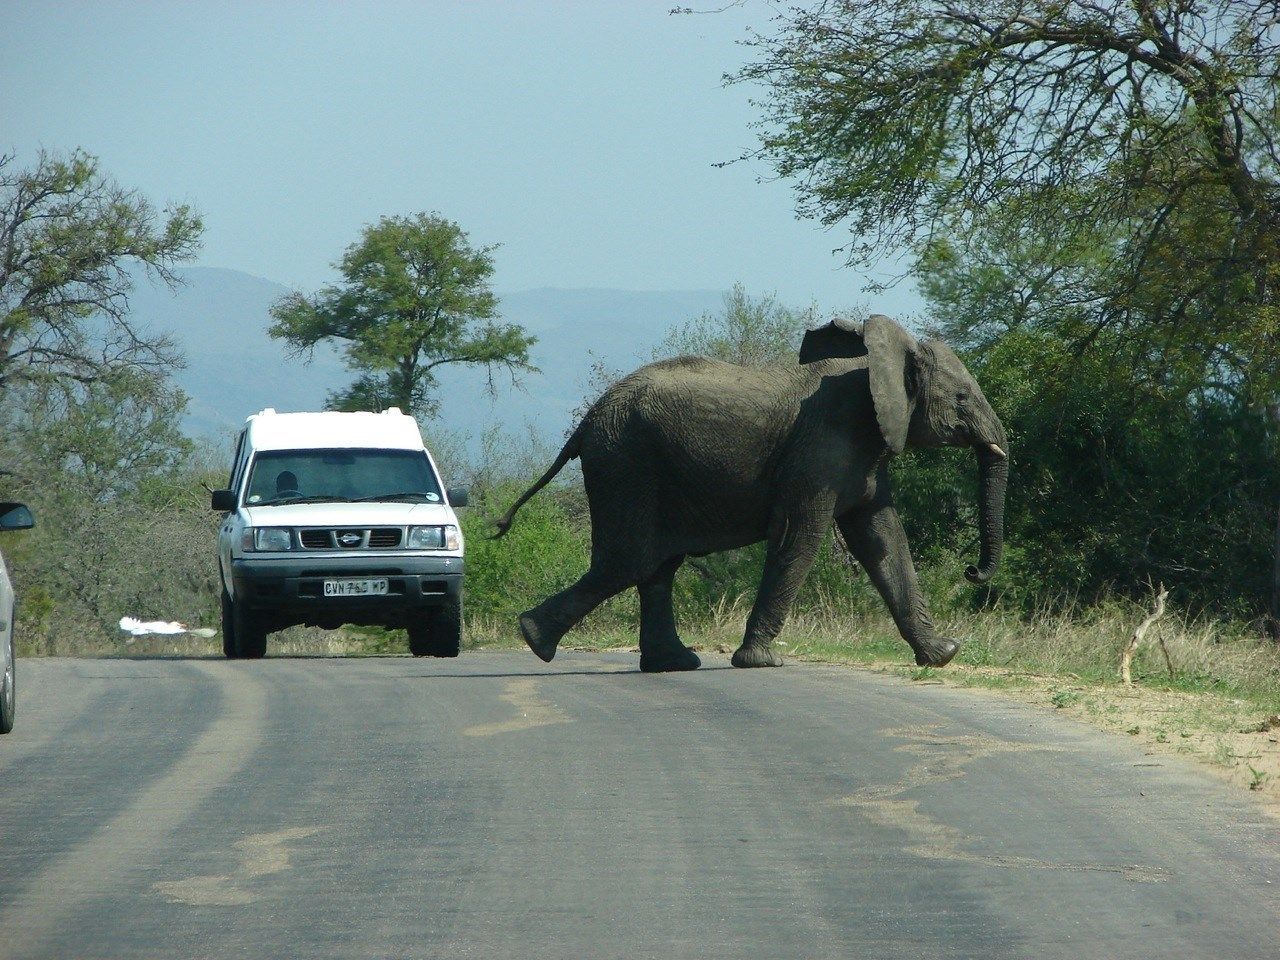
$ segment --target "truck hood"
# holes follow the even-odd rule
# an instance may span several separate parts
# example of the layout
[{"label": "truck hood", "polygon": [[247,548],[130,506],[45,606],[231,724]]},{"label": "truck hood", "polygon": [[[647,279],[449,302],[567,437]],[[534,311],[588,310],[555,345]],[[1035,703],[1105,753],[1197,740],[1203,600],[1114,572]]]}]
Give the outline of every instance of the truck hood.
[{"label": "truck hood", "polygon": [[451,509],[443,504],[373,503],[335,503],[319,503],[245,506],[241,508],[247,525],[266,527],[357,527],[456,524],[456,519]]}]

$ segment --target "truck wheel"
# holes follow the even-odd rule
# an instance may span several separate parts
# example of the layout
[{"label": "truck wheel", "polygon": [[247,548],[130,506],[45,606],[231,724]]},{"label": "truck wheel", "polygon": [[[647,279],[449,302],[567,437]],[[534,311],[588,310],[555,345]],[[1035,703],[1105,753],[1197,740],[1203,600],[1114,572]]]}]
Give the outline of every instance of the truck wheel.
[{"label": "truck wheel", "polygon": [[415,656],[458,657],[461,647],[462,626],[461,605],[459,601],[449,600],[445,605],[427,610],[423,619],[407,628],[410,651]]},{"label": "truck wheel", "polygon": [[0,687],[0,734],[7,734],[13,729],[16,709],[16,665],[13,638],[13,626],[11,622],[9,635],[7,639],[8,649],[8,669],[4,672]]},{"label": "truck wheel", "polygon": [[261,659],[265,656],[267,632],[261,621],[248,610],[244,604],[233,603],[236,645],[240,657],[248,659]]},{"label": "truck wheel", "polygon": [[223,645],[225,655],[230,659],[260,659],[265,655],[267,631],[258,619],[245,606],[232,600],[224,589],[222,600]]},{"label": "truck wheel", "polygon": [[226,658],[233,659],[238,658],[235,641],[234,622],[231,599],[224,586],[221,592],[221,625],[223,644],[223,651]]}]

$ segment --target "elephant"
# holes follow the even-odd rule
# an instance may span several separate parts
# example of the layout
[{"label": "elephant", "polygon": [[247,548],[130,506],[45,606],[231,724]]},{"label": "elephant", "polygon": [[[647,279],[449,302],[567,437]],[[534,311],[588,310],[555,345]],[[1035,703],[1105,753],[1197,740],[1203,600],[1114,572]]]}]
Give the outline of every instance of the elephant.
[{"label": "elephant", "polygon": [[919,666],[943,666],[956,655],[960,642],[938,634],[921,591],[890,487],[888,462],[907,447],[970,446],[979,465],[980,560],[964,572],[972,583],[990,580],[1001,558],[1009,447],[1004,427],[963,362],[942,341],[918,340],[886,315],[872,315],[861,326],[842,321],[808,335],[796,364],[753,369],[706,358],[684,357],[645,365],[612,386],[591,406],[546,472],[498,519],[495,540],[509,531],[517,511],[572,459],[579,458],[591,516],[592,551],[589,569],[577,582],[520,615],[517,625],[534,654],[549,663],[563,635],[606,599],[634,585],[640,596],[640,670],[647,672],[691,670],[701,661],[678,637],[672,602],[673,576],[686,558],[768,541],[763,573],[741,645],[731,657],[734,667],[781,666],[774,642],[832,521],[884,600]]}]

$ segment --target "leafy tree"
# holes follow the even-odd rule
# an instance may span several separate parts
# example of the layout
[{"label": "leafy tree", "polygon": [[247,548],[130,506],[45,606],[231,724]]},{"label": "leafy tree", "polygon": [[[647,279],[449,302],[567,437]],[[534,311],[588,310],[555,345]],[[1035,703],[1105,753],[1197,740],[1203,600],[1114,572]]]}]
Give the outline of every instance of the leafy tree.
[{"label": "leafy tree", "polygon": [[97,159],[79,149],[64,157],[42,152],[32,170],[17,170],[14,156],[0,156],[0,394],[31,376],[66,378],[88,383],[121,366],[165,370],[178,361],[170,340],[138,329],[127,318],[133,271],[139,268],[171,285],[177,283],[172,266],[195,255],[202,228],[200,217],[186,205],[173,205],[160,212],[137,193],[121,187],[101,172]]},{"label": "leafy tree", "polygon": [[433,213],[408,217],[387,217],[364,230],[360,241],[349,247],[337,265],[344,280],[309,297],[297,292],[286,296],[272,306],[271,336],[285,340],[296,354],[309,356],[320,342],[343,342],[348,368],[360,375],[350,387],[331,393],[328,403],[335,409],[380,409],[393,404],[416,415],[432,416],[438,404],[432,395],[438,368],[454,363],[506,369],[513,377],[521,371],[533,371],[527,352],[535,340],[516,325],[498,323],[497,299],[488,286],[493,272],[492,247],[473,248],[459,225]]},{"label": "leafy tree", "polygon": [[[1028,608],[1065,599],[1095,600],[1112,593],[1144,595],[1148,579],[1170,585],[1184,606],[1252,617],[1262,612],[1259,598],[1265,596],[1270,530],[1256,519],[1280,494],[1280,453],[1266,413],[1213,393],[1194,398],[1143,377],[1141,349],[1132,338],[1104,332],[1099,349],[1080,354],[1055,333],[1023,326],[972,352],[965,358],[1007,426],[1015,456],[1006,511],[1007,573],[993,589]],[[895,492],[916,550],[967,554],[972,536],[972,465],[957,451],[908,453],[895,462]]]},{"label": "leafy tree", "polygon": [[[1068,595],[1091,599],[1109,591],[1144,592],[1146,579],[1165,581],[1186,605],[1257,614],[1270,535],[1257,519],[1280,493],[1280,450],[1265,407],[1250,403],[1218,352],[1196,348],[1190,336],[1209,325],[1170,326],[1159,341],[1109,329],[1097,330],[1088,351],[1077,350],[1078,334],[1088,328],[1093,295],[1107,280],[1107,244],[1111,231],[1101,224],[1090,242],[1029,230],[1014,205],[997,204],[956,243],[930,243],[916,274],[934,317],[951,340],[968,349],[968,361],[1003,416],[1017,455],[1006,518],[1011,547],[1005,589],[1028,603]],[[916,544],[962,552],[971,529],[964,489],[969,465],[945,455],[912,458],[900,468],[897,488]]]},{"label": "leafy tree", "polygon": [[[707,312],[686,320],[670,330],[652,352],[652,360],[664,360],[686,355],[706,357],[754,367],[796,362],[801,339],[814,314],[813,308],[798,311],[779,302],[774,293],[752,297],[742,283],[738,282],[724,296],[722,309],[717,313]],[[571,417],[574,426],[605,391],[628,372],[614,367],[593,355],[582,402]]]},{"label": "leafy tree", "polygon": [[0,424],[6,437],[0,447],[9,473],[37,489],[47,487],[52,481],[71,482],[95,503],[145,498],[147,486],[173,474],[188,461],[194,447],[180,427],[188,403],[186,395],[160,373],[146,369],[115,367],[88,384],[72,380],[40,379],[13,387]]},{"label": "leafy tree", "polygon": [[1280,374],[1275,346],[1280,330],[1275,290],[1280,277],[1280,155],[1276,135],[1280,37],[1273,0],[1102,0],[832,0],[781,15],[778,36],[756,40],[762,55],[738,76],[765,84],[767,110],[761,149],[783,175],[797,178],[802,210],[830,224],[846,223],[862,238],[850,256],[861,261],[889,247],[948,238],[963,244],[996,203],[1015,210],[1022,228],[1035,236],[1090,248],[1101,260],[1083,302],[1089,326],[1075,337],[1085,345],[1103,328],[1133,332],[1159,341],[1173,328],[1199,327],[1188,341],[1225,351],[1255,390],[1273,394]]},{"label": "leafy tree", "polygon": [[217,622],[216,560],[208,549],[215,539],[217,519],[210,512],[199,482],[209,480],[206,461],[223,459],[221,452],[205,455],[203,465],[179,426],[187,399],[162,376],[151,370],[117,366],[91,382],[49,377],[14,383],[0,408],[0,453],[6,496],[29,502],[40,520],[35,531],[13,547],[21,553],[14,569],[22,584],[20,641],[26,652],[73,653],[119,649],[118,619],[125,614],[205,625]]},{"label": "leafy tree", "polygon": [[656,359],[686,355],[702,356],[748,366],[766,366],[778,363],[794,363],[807,325],[813,315],[813,309],[797,311],[779,302],[773,293],[752,298],[741,283],[736,283],[724,297],[723,307],[719,313],[705,313],[670,331],[653,353]]}]

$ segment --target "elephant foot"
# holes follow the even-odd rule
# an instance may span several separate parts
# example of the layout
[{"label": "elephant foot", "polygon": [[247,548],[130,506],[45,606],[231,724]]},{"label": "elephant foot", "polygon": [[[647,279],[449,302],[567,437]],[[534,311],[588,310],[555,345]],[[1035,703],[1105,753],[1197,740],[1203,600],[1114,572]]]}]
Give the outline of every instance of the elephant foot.
[{"label": "elephant foot", "polygon": [[758,667],[777,667],[782,666],[784,662],[782,656],[775,651],[771,645],[751,644],[745,643],[734,652],[731,662],[733,666],[745,668]]},{"label": "elephant foot", "polygon": [[700,668],[701,661],[695,652],[682,644],[672,647],[666,647],[652,653],[641,650],[640,671],[648,673],[690,671]]},{"label": "elephant foot", "polygon": [[958,641],[943,637],[938,637],[926,645],[922,645],[915,650],[915,661],[918,666],[940,667],[949,663],[957,653],[961,645]]},{"label": "elephant foot", "polygon": [[519,629],[524,640],[531,650],[544,662],[550,662],[555,656],[561,635],[549,636],[549,632],[540,625],[533,615],[533,611],[527,611],[518,618]]}]

